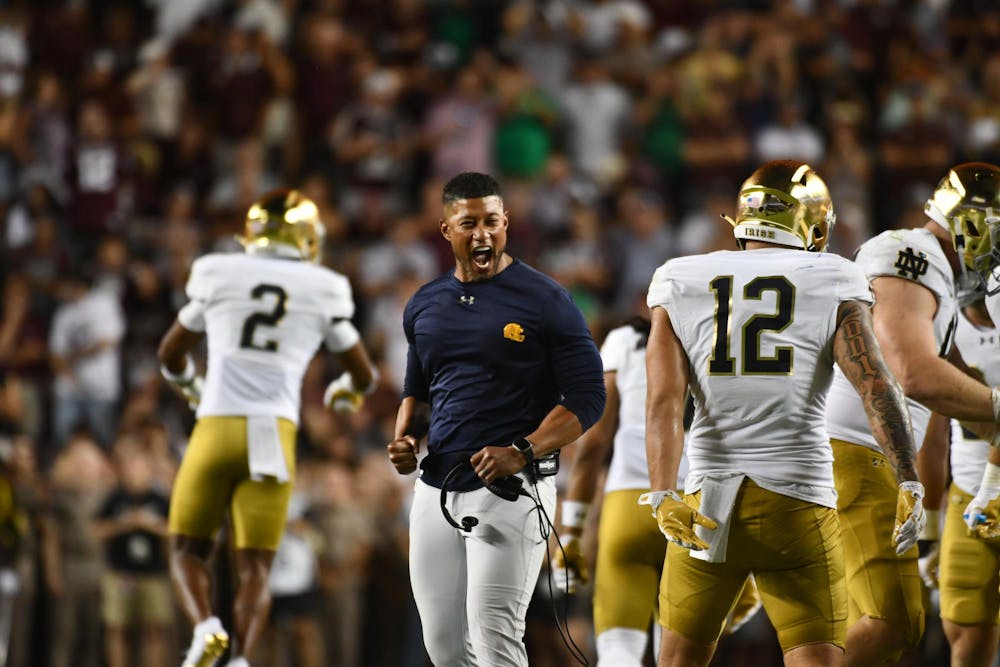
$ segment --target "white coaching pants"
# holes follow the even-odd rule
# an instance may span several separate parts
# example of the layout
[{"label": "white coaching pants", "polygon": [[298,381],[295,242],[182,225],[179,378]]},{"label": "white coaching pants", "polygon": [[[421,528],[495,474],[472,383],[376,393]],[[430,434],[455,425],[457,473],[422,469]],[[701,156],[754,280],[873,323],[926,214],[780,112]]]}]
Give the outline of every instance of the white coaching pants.
[{"label": "white coaching pants", "polygon": [[[530,499],[521,496],[514,502],[504,500],[484,488],[463,493],[448,492],[447,507],[458,523],[466,516],[475,516],[479,522],[470,533],[456,529],[447,522],[440,509],[440,491],[417,479],[410,517],[410,572],[412,588],[422,625],[424,644],[435,667],[527,667],[528,661],[523,641],[526,612],[547,546],[540,533],[540,523],[544,521]],[[524,484],[531,495],[537,494],[550,519],[554,516],[556,493],[554,477],[546,477],[534,487]]]}]

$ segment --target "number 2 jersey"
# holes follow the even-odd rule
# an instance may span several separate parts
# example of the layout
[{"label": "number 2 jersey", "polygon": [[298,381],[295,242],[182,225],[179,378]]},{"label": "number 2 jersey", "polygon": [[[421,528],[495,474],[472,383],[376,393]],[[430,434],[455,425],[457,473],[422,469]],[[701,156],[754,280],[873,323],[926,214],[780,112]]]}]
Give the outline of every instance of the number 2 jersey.
[{"label": "number 2 jersey", "polygon": [[825,399],[834,369],[833,344],[839,304],[853,299],[871,304],[871,293],[864,273],[850,261],[838,256],[791,249],[770,248],[745,251],[724,251],[670,260],[655,272],[647,298],[649,307],[664,306],[689,359],[695,414],[688,436],[687,451],[690,469],[684,491],[695,491],[705,477],[744,474],[768,490],[834,508],[836,501],[832,468],[833,458],[824,420]]},{"label": "number 2 jersey", "polygon": [[333,352],[341,352],[353,346],[360,338],[350,321],[354,311],[351,289],[347,278],[327,268],[298,260],[240,254],[209,254],[193,262],[186,290],[189,301],[178,314],[179,323],[189,330],[206,333],[208,345],[208,366],[197,416],[276,416],[299,422],[301,383],[307,366],[322,342]]},{"label": "number 2 jersey", "polygon": [[[933,327],[939,355],[946,356],[950,348],[956,322],[957,305],[955,293],[953,272],[937,238],[926,229],[888,230],[860,246],[854,261],[863,270],[870,280],[882,276],[894,277],[915,281],[933,293],[938,305],[933,321]],[[881,451],[871,432],[860,397],[845,376],[837,369],[827,405],[827,424],[831,437],[846,442],[865,446],[877,451]],[[913,400],[907,399],[916,448],[922,445],[930,415],[929,409]]]}]

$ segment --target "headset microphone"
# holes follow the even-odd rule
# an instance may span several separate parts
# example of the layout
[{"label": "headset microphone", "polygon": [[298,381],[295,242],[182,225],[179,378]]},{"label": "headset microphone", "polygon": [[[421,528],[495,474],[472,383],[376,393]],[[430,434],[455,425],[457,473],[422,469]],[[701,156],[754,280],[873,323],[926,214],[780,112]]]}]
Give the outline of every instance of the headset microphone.
[{"label": "headset microphone", "polygon": [[[470,465],[466,462],[460,462],[451,468],[442,483],[440,494],[440,507],[443,515],[447,522],[454,527],[465,532],[470,532],[479,522],[475,516],[466,516],[461,518],[461,523],[455,520],[447,508],[447,490],[450,480],[466,465]],[[522,487],[523,482],[520,477],[511,476],[498,479],[491,483],[484,484],[487,489],[496,495],[506,500],[513,502],[517,500],[520,495],[532,498]]]}]

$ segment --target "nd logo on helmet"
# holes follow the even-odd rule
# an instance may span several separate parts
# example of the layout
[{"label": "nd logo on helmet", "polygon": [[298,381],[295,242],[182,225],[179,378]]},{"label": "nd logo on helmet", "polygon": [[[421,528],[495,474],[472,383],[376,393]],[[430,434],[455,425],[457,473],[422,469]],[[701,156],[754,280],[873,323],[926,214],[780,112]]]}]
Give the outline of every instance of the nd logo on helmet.
[{"label": "nd logo on helmet", "polygon": [[525,339],[524,331],[521,325],[512,322],[504,326],[503,333],[504,338],[518,342],[523,342]]}]

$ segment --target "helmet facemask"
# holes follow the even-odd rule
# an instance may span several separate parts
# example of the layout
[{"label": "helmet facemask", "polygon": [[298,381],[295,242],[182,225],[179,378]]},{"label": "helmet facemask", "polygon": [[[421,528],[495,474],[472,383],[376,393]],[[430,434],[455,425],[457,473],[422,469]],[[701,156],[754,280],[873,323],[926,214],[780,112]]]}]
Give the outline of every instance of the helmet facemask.
[{"label": "helmet facemask", "polygon": [[939,184],[925,206],[925,212],[930,218],[950,231],[954,248],[959,258],[959,272],[956,289],[960,299],[972,298],[986,290],[989,296],[1000,291],[1000,280],[995,280],[992,290],[987,291],[989,279],[1000,267],[1000,169],[986,163],[968,163],[954,167]]}]

